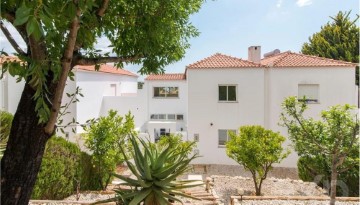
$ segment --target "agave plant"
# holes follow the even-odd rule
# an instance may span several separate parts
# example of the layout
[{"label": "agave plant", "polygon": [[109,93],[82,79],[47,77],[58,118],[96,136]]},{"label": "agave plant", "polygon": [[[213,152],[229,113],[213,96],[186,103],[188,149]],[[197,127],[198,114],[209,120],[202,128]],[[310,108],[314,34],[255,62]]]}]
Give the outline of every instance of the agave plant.
[{"label": "agave plant", "polygon": [[[125,160],[128,167],[136,178],[134,179],[115,174],[114,176],[126,182],[122,184],[122,185],[131,187],[129,189],[121,188],[115,189],[116,197],[105,201],[101,201],[100,203],[116,201],[120,204],[138,205],[142,202],[146,205],[162,205],[169,204],[169,200],[183,202],[177,197],[180,196],[190,198],[197,200],[199,199],[186,194],[180,190],[183,189],[201,185],[203,183],[196,180],[176,181],[176,178],[183,173],[188,170],[189,163],[194,159],[198,157],[196,154],[189,157],[187,151],[179,152],[176,146],[157,146],[149,142],[146,142],[142,139],[133,136],[129,139],[133,146],[133,150],[132,155],[134,163],[130,162],[127,156]],[[122,147],[121,150],[125,156],[125,152]],[[187,145],[192,147],[192,144]]]}]

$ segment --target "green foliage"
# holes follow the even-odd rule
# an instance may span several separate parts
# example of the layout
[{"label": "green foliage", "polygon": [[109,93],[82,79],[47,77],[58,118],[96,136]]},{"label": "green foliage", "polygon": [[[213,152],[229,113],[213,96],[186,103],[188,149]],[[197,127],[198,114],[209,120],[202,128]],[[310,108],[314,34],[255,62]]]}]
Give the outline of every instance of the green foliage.
[{"label": "green foliage", "polygon": [[245,169],[250,171],[252,175],[254,182],[256,191],[256,195],[261,195],[261,189],[262,181],[266,179],[268,173],[272,168],[273,163],[279,163],[283,159],[287,157],[289,153],[289,150],[283,152],[282,144],[285,140],[285,137],[281,136],[280,133],[276,133],[270,130],[267,130],[260,126],[243,126],[239,128],[239,134],[229,132],[230,136],[230,140],[226,144],[226,151],[228,156],[233,159],[241,165],[243,165]]},{"label": "green foliage", "polygon": [[[302,47],[302,53],[312,55],[334,59],[338,60],[342,60],[355,63],[359,63],[359,27],[357,26],[358,16],[352,21],[349,16],[351,12],[340,12],[334,17],[330,17],[332,21],[321,27],[320,31],[312,35],[309,39],[309,43],[304,43]],[[357,66],[356,84],[358,85],[358,68]]]},{"label": "green foliage", "polygon": [[98,190],[99,186],[94,185],[93,174],[94,171],[91,164],[91,157],[85,153],[81,152],[77,145],[66,141],[64,138],[53,136],[49,141],[46,147],[40,170],[38,174],[32,195],[32,199],[50,199],[57,200],[62,199],[74,193],[79,182],[81,190]]},{"label": "green foliage", "polygon": [[[316,182],[319,186],[323,187],[328,188],[331,177],[331,162],[323,155],[319,155],[317,156],[306,156],[300,157],[297,164],[298,168],[299,178],[304,181],[312,181]],[[338,184],[340,185],[337,190],[337,196],[344,196],[359,197],[359,165],[355,165],[347,171],[339,174],[338,178],[343,184]],[[356,158],[356,156],[351,156],[351,158]],[[343,187],[344,184],[346,187]]]},{"label": "green foliage", "polygon": [[[103,37],[109,39],[113,55],[119,57],[118,66],[122,67],[123,61],[142,65],[141,74],[163,72],[164,66],[180,60],[184,55],[186,49],[190,47],[189,39],[200,34],[189,21],[190,15],[197,12],[204,0],[143,0],[139,1],[127,0],[108,1],[108,5],[103,5],[103,1],[98,0],[60,1],[11,1],[2,1],[1,12],[2,21],[9,21],[20,33],[28,48],[37,49],[31,52],[35,52],[42,55],[31,55],[18,53],[20,58],[26,64],[14,63],[5,63],[2,71],[13,70],[12,74],[24,79],[29,79],[29,83],[36,91],[34,98],[37,102],[37,111],[41,123],[47,123],[50,111],[48,99],[51,99],[49,91],[49,83],[58,81],[62,68],[62,60],[66,52],[70,50],[74,56],[69,59],[73,60],[72,65],[76,65],[76,60],[85,58],[98,59],[109,56],[109,53],[104,53],[95,47],[98,38]],[[78,17],[79,22],[77,36],[69,36],[72,21]],[[72,47],[68,47],[67,42],[74,37],[77,42]],[[42,47],[34,46],[41,43]]]},{"label": "green foliage", "polygon": [[[321,112],[321,120],[315,120],[312,118],[305,118],[304,115],[308,105],[304,102],[298,102],[296,97],[289,97],[282,103],[283,111],[281,115],[281,121],[283,126],[287,127],[290,140],[292,140],[294,147],[300,157],[304,157],[308,160],[311,159],[318,163],[314,168],[317,172],[326,174],[331,173],[331,194],[332,204],[335,200],[336,192],[336,177],[346,175],[348,170],[359,164],[359,122],[354,107],[347,105],[339,105],[333,106],[328,109]],[[302,172],[303,166],[298,172]],[[324,165],[319,166],[320,163]]]},{"label": "green foliage", "polygon": [[[130,140],[133,146],[132,156],[134,159],[134,164],[126,158],[126,162],[129,168],[136,178],[134,179],[115,174],[116,177],[126,182],[124,185],[129,185],[131,189],[120,189],[114,190],[117,194],[115,198],[110,199],[105,201],[116,201],[122,204],[138,205],[142,202],[146,205],[157,205],[170,204],[167,200],[182,201],[175,196],[181,196],[196,199],[180,191],[180,189],[201,185],[201,183],[193,183],[197,181],[176,181],[177,177],[189,169],[188,164],[198,156],[194,155],[189,157],[187,151],[193,146],[194,142],[190,143],[182,152],[177,149],[180,147],[175,145],[171,146],[156,146],[156,145],[139,138],[131,137]],[[122,147],[121,150],[126,157],[125,151]]]},{"label": "green foliage", "polygon": [[181,135],[178,135],[170,134],[170,136],[162,136],[158,142],[157,141],[157,146],[164,147],[169,146],[177,149],[176,150],[176,151],[181,152],[185,152],[188,154],[192,153],[194,149],[196,146],[196,144],[189,141],[182,141],[182,139]]},{"label": "green foliage", "polygon": [[128,146],[127,142],[127,137],[131,134],[135,134],[134,127],[134,123],[133,116],[129,113],[123,117],[117,115],[117,111],[109,110],[108,116],[102,117],[96,120],[90,120],[88,126],[83,127],[88,133],[83,135],[85,139],[85,144],[88,149],[92,152],[92,161],[96,171],[95,177],[102,189],[105,190],[111,179],[111,174],[115,169],[117,165],[121,164],[124,160],[124,156],[120,150],[120,146]]},{"label": "green foliage", "polygon": [[14,116],[10,113],[5,111],[0,111],[0,143],[5,143],[9,140],[8,139],[10,133],[13,117]]},{"label": "green foliage", "polygon": [[0,159],[1,159],[6,149],[6,145],[8,140],[12,124],[13,116],[12,114],[5,111],[0,111]]}]

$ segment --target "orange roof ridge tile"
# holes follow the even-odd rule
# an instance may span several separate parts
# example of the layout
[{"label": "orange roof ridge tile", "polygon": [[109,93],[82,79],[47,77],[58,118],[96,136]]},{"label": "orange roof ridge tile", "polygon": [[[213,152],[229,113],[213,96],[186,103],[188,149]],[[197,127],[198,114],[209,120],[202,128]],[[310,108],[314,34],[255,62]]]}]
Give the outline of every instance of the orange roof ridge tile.
[{"label": "orange roof ridge tile", "polygon": [[96,72],[105,73],[116,74],[120,75],[124,75],[138,77],[137,75],[129,71],[122,68],[116,68],[116,67],[105,64],[102,64],[97,72],[95,69],[95,65],[80,65],[74,66],[80,70]]},{"label": "orange roof ridge tile", "polygon": [[147,80],[185,80],[186,78],[185,74],[183,73],[165,73],[167,74],[163,73],[165,74],[155,74],[149,75],[144,79]]},{"label": "orange roof ridge tile", "polygon": [[197,68],[236,68],[257,67],[264,67],[261,64],[235,57],[219,53],[215,53],[217,54],[212,55],[187,66],[185,67],[190,69]]},{"label": "orange roof ridge tile", "polygon": [[261,64],[266,66],[277,67],[351,67],[356,66],[356,64],[349,62],[338,60],[331,59],[317,56],[308,55],[300,53],[290,52],[292,51],[285,51],[287,52],[280,53],[272,56],[266,57],[261,60]]}]

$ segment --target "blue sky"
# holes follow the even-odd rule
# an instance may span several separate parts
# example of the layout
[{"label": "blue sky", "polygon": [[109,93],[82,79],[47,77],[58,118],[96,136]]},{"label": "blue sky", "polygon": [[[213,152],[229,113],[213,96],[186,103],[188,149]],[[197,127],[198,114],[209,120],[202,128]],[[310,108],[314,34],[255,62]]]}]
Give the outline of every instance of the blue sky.
[{"label": "blue sky", "polygon": [[[200,11],[191,17],[191,21],[200,32],[200,36],[190,40],[191,48],[187,50],[186,54],[183,59],[179,62],[169,65],[165,69],[167,73],[183,73],[187,64],[188,65],[218,52],[240,58],[247,59],[247,47],[254,45],[260,45],[263,53],[271,51],[277,48],[283,51],[290,50],[294,52],[299,52],[303,43],[308,41],[309,36],[320,30],[321,26],[331,20],[328,16],[334,16],[340,11],[347,11],[352,10],[351,17],[353,19],[359,11],[359,0],[215,0],[217,1],[207,0],[203,5]],[[1,32],[0,39],[0,49],[2,48],[9,53],[14,52],[10,47]],[[139,66],[127,65],[124,68],[136,73],[138,70]],[[98,43],[102,44],[107,41],[101,40]]]}]

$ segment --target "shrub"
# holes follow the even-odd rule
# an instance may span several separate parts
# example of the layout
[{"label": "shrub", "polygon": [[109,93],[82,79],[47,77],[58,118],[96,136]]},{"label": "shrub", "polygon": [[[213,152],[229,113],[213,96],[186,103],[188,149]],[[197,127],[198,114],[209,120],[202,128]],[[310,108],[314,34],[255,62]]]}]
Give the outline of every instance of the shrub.
[{"label": "shrub", "polygon": [[13,117],[13,115],[12,114],[5,111],[0,111],[0,159],[2,158],[3,154],[5,151],[8,138],[10,134]]},{"label": "shrub", "polygon": [[[304,181],[312,181],[316,182],[318,186],[329,189],[329,186],[331,178],[331,173],[330,169],[331,163],[324,159],[327,158],[319,156],[315,156],[311,157],[306,156],[300,157],[297,164],[298,168],[299,178]],[[337,191],[337,196],[346,196],[346,195],[354,197],[359,197],[359,166],[355,166],[345,172],[339,174],[338,179],[339,182],[343,182],[343,184],[339,184]],[[346,187],[342,186],[346,185]]]},{"label": "shrub", "polygon": [[161,147],[171,146],[172,147],[176,147],[176,150],[179,152],[185,152],[188,154],[192,153],[194,149],[196,146],[196,144],[189,141],[182,141],[182,139],[181,135],[178,135],[170,134],[170,136],[162,136],[158,142],[157,145]]},{"label": "shrub", "polygon": [[0,143],[6,143],[8,139],[10,133],[13,117],[14,116],[10,113],[5,111],[0,111]]},{"label": "shrub", "polygon": [[94,171],[91,162],[91,156],[81,151],[76,144],[67,141],[63,138],[53,136],[47,143],[41,165],[33,191],[32,196],[33,199],[50,199],[55,200],[62,199],[74,193],[76,190],[78,183],[80,183],[80,190],[99,190],[99,188],[93,179]]},{"label": "shrub", "polygon": [[130,133],[135,133],[134,128],[134,122],[133,117],[130,113],[122,117],[118,115],[116,111],[110,110],[107,116],[101,117],[96,120],[90,120],[90,125],[83,127],[88,133],[83,135],[85,139],[85,144],[88,149],[92,152],[92,161],[95,168],[94,178],[98,182],[100,187],[105,190],[107,186],[110,182],[112,177],[111,173],[115,170],[116,166],[120,164],[124,161],[124,157],[119,148],[121,146],[126,146],[126,139]]}]

